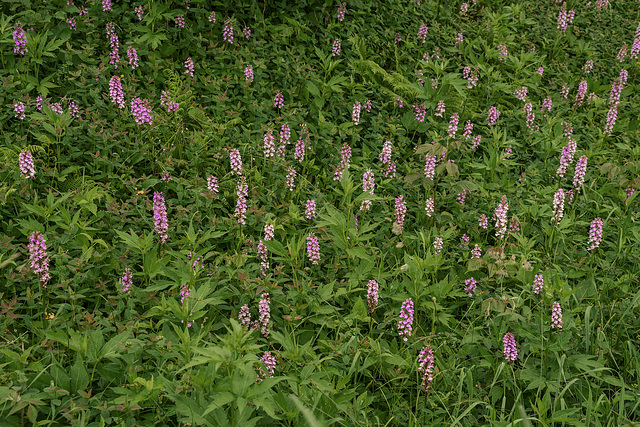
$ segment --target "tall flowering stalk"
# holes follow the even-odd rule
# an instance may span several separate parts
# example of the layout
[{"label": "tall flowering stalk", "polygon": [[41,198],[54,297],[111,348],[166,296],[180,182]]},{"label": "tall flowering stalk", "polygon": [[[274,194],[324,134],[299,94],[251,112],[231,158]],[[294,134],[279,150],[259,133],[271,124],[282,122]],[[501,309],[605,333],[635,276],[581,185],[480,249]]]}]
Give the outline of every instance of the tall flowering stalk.
[{"label": "tall flowering stalk", "polygon": [[46,240],[45,240],[43,235],[37,231],[34,231],[30,236],[28,248],[29,252],[30,268],[35,274],[39,276],[39,279],[42,284],[43,288],[46,288],[46,282],[50,279],[49,268],[49,258],[47,252]]},{"label": "tall flowering stalk", "polygon": [[507,229],[507,214],[509,206],[505,195],[503,195],[500,202],[498,206],[494,212],[496,220],[495,226],[496,228],[496,238],[502,239],[505,237]]},{"label": "tall flowering stalk", "polygon": [[[226,20],[225,23],[223,30],[223,40],[231,44],[233,44],[233,26],[231,20]],[[215,13],[214,15],[213,14],[215,20]]]},{"label": "tall flowering stalk", "polygon": [[338,11],[338,18],[339,22],[342,22],[344,19],[346,12],[346,2],[344,2],[339,6]]},{"label": "tall flowering stalk", "polygon": [[270,319],[270,304],[269,293],[264,293],[261,295],[261,299],[259,303],[259,323],[261,326],[261,332],[265,338],[268,338],[270,333],[268,327]]},{"label": "tall flowering stalk", "polygon": [[379,286],[376,280],[369,280],[367,287],[367,302],[369,310],[373,313],[375,309],[378,304],[379,298]]},{"label": "tall flowering stalk", "polygon": [[432,198],[430,198],[426,200],[425,207],[425,212],[428,217],[432,217],[435,211],[435,206],[434,199]]},{"label": "tall flowering stalk", "polygon": [[318,265],[320,259],[320,251],[318,239],[312,231],[306,238],[307,244],[307,255],[310,262],[314,265]]},{"label": "tall flowering stalk", "polygon": [[588,246],[587,250],[591,251],[599,247],[602,241],[603,227],[603,222],[601,218],[595,218],[591,223],[589,234]]},{"label": "tall flowering stalk", "polygon": [[407,210],[406,203],[403,199],[402,194],[395,199],[395,221],[401,229],[402,230]]},{"label": "tall flowering stalk", "polygon": [[399,336],[404,340],[402,341],[407,341],[409,336],[411,336],[412,332],[412,328],[414,315],[414,305],[411,297],[403,302],[400,312],[399,316],[399,320],[397,325]]},{"label": "tall flowering stalk", "polygon": [[551,328],[562,329],[563,325],[562,314],[562,309],[559,303],[557,302],[553,302],[552,307],[552,321]]},{"label": "tall flowering stalk", "polygon": [[494,125],[497,121],[500,115],[500,111],[494,106],[493,106],[489,109],[488,116],[488,124],[490,125]]},{"label": "tall flowering stalk", "polygon": [[273,129],[269,128],[268,128],[264,135],[263,140],[264,142],[264,146],[263,151],[266,158],[275,156],[275,146],[273,133]]},{"label": "tall flowering stalk", "polygon": [[194,72],[195,68],[194,63],[191,57],[188,57],[186,61],[184,62],[185,70],[184,74],[186,74],[193,78],[194,76]]},{"label": "tall flowering stalk", "polygon": [[269,377],[273,377],[275,373],[275,369],[277,365],[277,361],[275,357],[269,351],[265,351],[264,355],[260,359],[265,365],[266,372],[264,372],[260,366],[258,369],[259,373],[258,382],[261,382],[263,378]]},{"label": "tall flowering stalk", "polygon": [[28,179],[35,177],[35,172],[34,161],[31,152],[25,149],[21,151],[18,157],[19,165],[22,177]]},{"label": "tall flowering stalk", "polygon": [[19,21],[14,24],[13,36],[14,46],[14,53],[21,55],[25,55],[28,51],[26,45],[27,41],[26,34],[23,28],[21,23]]},{"label": "tall flowering stalk", "polygon": [[260,270],[263,277],[265,277],[270,265],[269,266],[268,257],[268,251],[263,241],[261,240],[260,240],[257,247],[257,254],[261,261],[261,266]]},{"label": "tall flowering stalk", "polygon": [[563,177],[566,170],[568,166],[572,163],[575,152],[577,148],[577,144],[575,140],[570,139],[568,144],[564,147],[561,153],[560,164],[557,170],[558,176]]},{"label": "tall flowering stalk", "polygon": [[245,76],[245,79],[248,84],[252,83],[254,79],[254,74],[252,65],[247,65],[245,68],[244,72]]},{"label": "tall flowering stalk", "polygon": [[350,168],[351,152],[351,147],[345,142],[341,151],[341,161],[336,168],[334,172],[334,180],[339,181],[342,177],[344,170]]},{"label": "tall flowering stalk", "polygon": [[149,104],[148,100],[143,100],[138,97],[131,99],[131,111],[137,124],[149,123],[151,125],[153,121],[153,114]]},{"label": "tall flowering stalk", "polygon": [[131,46],[129,46],[127,50],[127,54],[129,61],[129,67],[130,65],[132,69],[134,69],[138,67],[138,57],[137,52],[135,48]]},{"label": "tall flowering stalk", "polygon": [[109,91],[112,104],[113,102],[120,109],[125,109],[125,104],[123,91],[120,76],[112,76],[109,83]]},{"label": "tall flowering stalk", "polygon": [[242,175],[242,163],[241,156],[239,150],[235,149],[231,149],[230,152],[230,160],[231,170],[232,174],[234,174],[238,176]]},{"label": "tall flowering stalk", "polygon": [[238,183],[236,194],[237,194],[237,200],[234,215],[237,219],[239,224],[244,225],[246,224],[246,215],[247,205],[248,187],[245,177],[241,177]]},{"label": "tall flowering stalk", "polygon": [[159,235],[161,243],[164,244],[168,238],[168,226],[167,213],[165,204],[165,200],[161,192],[154,192],[153,200],[154,222],[155,231]]},{"label": "tall flowering stalk", "polygon": [[354,123],[354,125],[358,125],[360,120],[361,107],[361,103],[358,101],[356,101],[353,106],[352,113],[352,120]]},{"label": "tall flowering stalk", "polygon": [[503,339],[503,346],[504,344],[503,352],[506,360],[510,362],[514,362],[517,357],[517,348],[516,344],[515,339],[512,333],[506,333]]},{"label": "tall flowering stalk", "polygon": [[277,92],[274,98],[274,107],[278,109],[282,109],[284,105],[284,97],[282,93],[283,92]]},{"label": "tall flowering stalk", "polygon": [[443,239],[440,237],[436,237],[433,242],[434,252],[435,255],[439,255],[443,247]]},{"label": "tall flowering stalk", "polygon": [[534,294],[538,294],[543,290],[544,284],[544,279],[543,275],[539,274],[541,275],[536,275],[535,274],[533,283],[532,290]]},{"label": "tall flowering stalk", "polygon": [[467,292],[469,297],[471,297],[475,291],[477,284],[476,280],[472,277],[469,277],[471,278],[465,280],[465,286],[464,291]]},{"label": "tall flowering stalk", "polygon": [[207,186],[208,190],[212,193],[218,193],[219,191],[219,186],[217,177],[210,175],[207,179]]},{"label": "tall flowering stalk", "polygon": [[[363,176],[362,184],[364,192],[370,195],[374,195],[375,183],[375,176],[372,170],[368,169]],[[372,203],[371,200],[363,200],[361,204],[360,211],[368,211],[371,207]]]},{"label": "tall flowering stalk", "polygon": [[424,174],[426,178],[433,180],[435,176],[435,165],[436,167],[437,160],[436,156],[432,156],[428,154],[427,153],[425,161]]},{"label": "tall flowering stalk", "polygon": [[132,290],[130,289],[133,284],[132,277],[132,272],[130,268],[126,268],[123,275],[121,279],[121,289],[124,294],[129,294]]},{"label": "tall flowering stalk", "polygon": [[112,22],[106,24],[106,31],[109,41],[111,49],[110,55],[110,59],[109,64],[113,65],[116,70],[120,61],[119,50],[119,39],[115,31],[115,26]]},{"label": "tall flowering stalk", "polygon": [[574,190],[578,191],[582,186],[584,182],[587,166],[588,159],[586,155],[582,155],[577,163],[574,174],[573,186]]},{"label": "tall flowering stalk", "polygon": [[563,216],[564,210],[564,205],[565,195],[564,191],[561,187],[554,195],[553,208],[553,212],[552,223],[559,224]]},{"label": "tall flowering stalk", "polygon": [[419,354],[418,361],[418,371],[422,373],[422,386],[425,387],[426,392],[429,393],[431,385],[434,377],[435,359],[433,350],[429,345],[425,345],[421,350]]},{"label": "tall flowering stalk", "polygon": [[306,202],[305,215],[306,219],[311,219],[316,217],[316,204],[315,200],[311,200],[309,198]]},{"label": "tall flowering stalk", "polygon": [[240,309],[238,316],[238,320],[239,320],[242,327],[251,328],[251,316],[249,308],[247,304],[244,304]]},{"label": "tall flowering stalk", "polygon": [[448,130],[448,134],[450,138],[455,138],[458,128],[459,116],[456,112],[451,116],[449,124],[450,123]]},{"label": "tall flowering stalk", "polygon": [[297,175],[295,170],[293,166],[289,166],[287,175],[286,176],[286,187],[292,192],[295,188],[295,179]]},{"label": "tall flowering stalk", "polygon": [[341,52],[341,40],[339,39],[335,39],[333,43],[332,50],[332,57],[339,56]]}]

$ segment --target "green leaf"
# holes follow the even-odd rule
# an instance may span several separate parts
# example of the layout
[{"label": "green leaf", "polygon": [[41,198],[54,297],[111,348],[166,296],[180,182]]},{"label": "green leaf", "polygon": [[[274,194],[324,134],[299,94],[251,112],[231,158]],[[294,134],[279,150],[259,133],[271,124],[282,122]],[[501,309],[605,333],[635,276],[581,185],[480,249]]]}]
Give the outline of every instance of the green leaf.
[{"label": "green leaf", "polygon": [[77,393],[78,391],[85,390],[89,383],[89,375],[86,367],[80,356],[78,355],[75,363],[70,370],[70,387],[72,393]]}]

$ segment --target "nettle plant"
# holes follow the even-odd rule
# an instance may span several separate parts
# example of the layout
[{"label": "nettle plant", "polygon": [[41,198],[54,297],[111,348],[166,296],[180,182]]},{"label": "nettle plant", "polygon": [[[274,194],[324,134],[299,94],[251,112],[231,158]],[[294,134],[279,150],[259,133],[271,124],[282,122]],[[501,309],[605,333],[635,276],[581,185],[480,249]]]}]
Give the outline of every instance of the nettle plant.
[{"label": "nettle plant", "polygon": [[226,5],[219,2],[44,2],[3,4],[0,22],[4,146],[0,147],[0,317],[4,339],[0,347],[0,416],[10,425],[302,425],[510,425],[518,423],[619,425],[640,419],[638,347],[638,208],[639,168],[637,71],[640,35],[629,0],[588,4],[523,2],[507,5],[470,2],[311,2]]}]

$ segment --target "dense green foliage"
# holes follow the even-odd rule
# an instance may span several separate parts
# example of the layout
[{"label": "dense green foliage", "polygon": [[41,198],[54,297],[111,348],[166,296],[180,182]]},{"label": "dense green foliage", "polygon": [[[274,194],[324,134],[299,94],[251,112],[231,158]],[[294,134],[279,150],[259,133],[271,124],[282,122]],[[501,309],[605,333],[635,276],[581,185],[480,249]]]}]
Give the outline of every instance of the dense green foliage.
[{"label": "dense green foliage", "polygon": [[[552,1],[347,1],[343,20],[336,1],[168,1],[123,2],[81,1],[2,1],[0,25],[1,99],[0,195],[0,425],[156,425],[410,425],[536,425],[613,426],[640,423],[640,211],[637,198],[640,187],[639,96],[640,3],[629,0],[557,3]],[[397,328],[402,305],[411,298],[414,322],[404,341]],[[152,123],[136,123],[134,98],[152,109]],[[434,350],[433,381],[420,364],[427,349]],[[503,342],[510,332],[516,340],[517,357],[507,360]],[[161,195],[166,205],[168,239],[162,243]],[[363,175],[370,170],[375,175],[375,189],[363,191]],[[231,167],[232,149],[243,159],[241,177]],[[120,109],[113,97],[115,81],[122,85],[124,103]],[[38,256],[32,241],[42,234],[47,252]],[[584,155],[588,161],[583,184],[575,167]],[[266,351],[276,358],[273,377],[263,359]],[[312,236],[318,237],[319,261],[312,264]],[[379,301],[371,303],[371,280],[379,284]],[[246,324],[239,314],[246,304],[255,323]],[[246,215],[237,200],[247,182]],[[595,219],[602,219],[602,242],[592,229]],[[431,155],[436,162],[433,178],[424,167]],[[317,216],[307,215],[307,200],[315,200]],[[554,301],[562,309],[561,320],[551,318]],[[487,117],[492,106],[501,113],[493,125]],[[35,176],[29,177],[28,152],[33,156]],[[264,317],[265,293],[270,298],[270,317]],[[274,225],[274,238],[267,241],[265,225]],[[130,46],[137,52],[137,68],[127,54]],[[283,107],[275,107],[277,93],[283,94]],[[129,270],[133,286],[122,287]],[[184,62],[194,61],[193,78]],[[566,10],[567,29],[558,21]],[[304,160],[295,152],[305,143]],[[533,292],[542,277],[542,292]]]}]

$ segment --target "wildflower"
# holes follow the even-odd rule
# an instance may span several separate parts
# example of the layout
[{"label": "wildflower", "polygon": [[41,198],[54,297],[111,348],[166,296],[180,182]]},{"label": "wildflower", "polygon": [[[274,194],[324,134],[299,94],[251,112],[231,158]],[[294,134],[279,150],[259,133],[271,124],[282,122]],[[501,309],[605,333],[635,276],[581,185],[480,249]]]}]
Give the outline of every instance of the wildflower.
[{"label": "wildflower", "polygon": [[167,214],[164,197],[161,192],[154,192],[153,200],[154,222],[155,230],[160,237],[160,241],[164,244],[168,238],[168,225]]},{"label": "wildflower", "polygon": [[129,46],[127,50],[127,54],[129,61],[129,65],[130,65],[132,69],[134,69],[138,67],[138,57],[137,52],[135,48],[131,46]]},{"label": "wildflower", "polygon": [[417,37],[420,40],[424,43],[426,42],[426,38],[428,30],[428,28],[426,24],[424,24],[420,26],[419,31]]},{"label": "wildflower", "polygon": [[148,100],[145,99],[144,101],[137,97],[131,100],[131,111],[137,124],[149,123],[151,126],[153,118],[151,109],[149,106]]},{"label": "wildflower", "polygon": [[112,7],[111,0],[102,0],[103,11],[112,11]]},{"label": "wildflower", "polygon": [[457,196],[457,201],[460,205],[464,205],[466,197],[468,193],[466,190],[463,190],[462,193],[458,193]]},{"label": "wildflower", "polygon": [[434,250],[434,254],[436,255],[440,254],[441,251],[443,247],[443,239],[440,237],[436,237],[434,240],[433,244]]},{"label": "wildflower", "polygon": [[579,190],[584,182],[586,172],[587,164],[587,156],[583,154],[578,161],[575,168],[573,185],[574,189]]},{"label": "wildflower", "polygon": [[464,291],[467,292],[469,297],[471,297],[475,291],[477,284],[476,280],[472,277],[469,277],[471,278],[465,280],[465,286]]},{"label": "wildflower", "polygon": [[516,233],[520,231],[520,227],[519,222],[517,216],[513,216],[511,219],[509,226],[510,229],[512,233]]},{"label": "wildflower", "polygon": [[186,61],[185,60],[184,65],[186,69],[184,73],[192,77],[194,77],[194,63],[191,57],[188,57]]},{"label": "wildflower", "polygon": [[243,27],[243,34],[247,40],[249,40],[251,35],[251,29],[249,27],[245,27],[244,29]]},{"label": "wildflower", "polygon": [[607,118],[604,131],[603,132],[604,135],[611,135],[614,126],[617,119],[617,106],[613,105],[607,114]]},{"label": "wildflower", "polygon": [[540,76],[542,76],[544,71],[543,65],[542,67],[541,65],[538,69],[538,71],[537,71]]},{"label": "wildflower", "polygon": [[479,226],[484,229],[487,229],[488,227],[488,219],[485,214],[482,214],[479,219]]},{"label": "wildflower", "polygon": [[559,224],[563,216],[564,204],[565,195],[563,190],[561,187],[555,194],[553,204],[554,211],[553,212],[552,223]]},{"label": "wildflower", "polygon": [[281,158],[284,158],[285,154],[286,147],[289,143],[290,138],[291,134],[291,131],[288,125],[286,123],[282,125],[280,133],[280,143],[281,145],[279,146],[277,155]]},{"label": "wildflower", "polygon": [[111,50],[110,55],[110,59],[109,64],[113,65],[117,70],[120,59],[118,49],[119,51],[119,39],[115,31],[115,26],[112,22],[106,24],[106,31],[110,44]]},{"label": "wildflower", "polygon": [[259,368],[260,376],[259,381],[267,377],[273,377],[274,375],[277,364],[276,358],[268,351],[265,351],[264,355],[261,357],[261,361],[265,364],[266,373],[262,371],[262,368]]},{"label": "wildflower", "polygon": [[471,250],[471,259],[479,259],[482,253],[481,249],[478,244],[475,244],[474,249]]},{"label": "wildflower", "polygon": [[68,106],[70,115],[70,117],[75,119],[77,118],[79,119],[80,117],[79,110],[75,102],[76,101],[70,101]]},{"label": "wildflower", "polygon": [[500,202],[498,206],[495,210],[495,215],[496,221],[495,225],[496,229],[496,237],[502,239],[504,238],[506,233],[507,227],[507,221],[508,203],[505,195],[503,195]]},{"label": "wildflower", "polygon": [[338,19],[341,23],[344,19],[344,18],[346,11],[346,2],[344,2],[339,6],[338,11]]},{"label": "wildflower", "polygon": [[76,21],[75,17],[68,17],[66,20],[66,21],[69,26],[71,30],[76,30]]},{"label": "wildflower", "polygon": [[470,119],[468,120],[465,125],[463,136],[464,139],[468,139],[471,135],[474,126]]},{"label": "wildflower", "polygon": [[458,128],[459,116],[456,112],[451,116],[449,124],[450,123],[448,130],[448,134],[450,138],[455,138],[456,133]]},{"label": "wildflower", "polygon": [[415,120],[419,121],[420,122],[424,122],[424,121],[426,117],[426,108],[424,104],[420,104],[413,104],[413,107],[415,116]]},{"label": "wildflower", "polygon": [[318,239],[312,231],[306,239],[307,241],[307,253],[309,261],[314,265],[318,265],[320,258],[320,251]]},{"label": "wildflower", "polygon": [[426,215],[431,218],[434,213],[435,209],[434,203],[434,199],[432,198],[430,198],[426,200],[425,209]]},{"label": "wildflower", "polygon": [[544,113],[546,109],[546,112],[550,112],[552,107],[552,99],[550,98],[545,98],[543,101],[541,111],[543,113]]},{"label": "wildflower", "polygon": [[500,113],[495,106],[493,106],[489,109],[488,116],[488,124],[490,125],[494,125],[498,119],[500,115]]},{"label": "wildflower", "polygon": [[405,217],[407,211],[406,202],[403,201],[403,196],[401,195],[395,198],[395,221],[400,227],[402,229]]},{"label": "wildflower", "polygon": [[562,309],[559,303],[557,302],[553,302],[552,307],[552,321],[551,328],[553,328],[562,329],[563,325],[562,314]]},{"label": "wildflower", "polygon": [[345,169],[347,169],[350,167],[351,151],[351,147],[345,142],[341,151],[341,161],[338,165],[334,172],[334,180],[340,180]]},{"label": "wildflower", "polygon": [[139,20],[140,21],[141,21],[143,17],[143,13],[144,13],[142,5],[138,5],[134,10],[134,11],[137,16]]},{"label": "wildflower", "polygon": [[41,96],[37,96],[39,97],[36,97],[36,110],[38,111],[42,111],[43,105],[43,99]]},{"label": "wildflower", "polygon": [[505,61],[506,57],[508,56],[508,52],[506,47],[504,44],[500,43],[497,47],[498,51],[498,55],[499,55],[498,59],[501,61]]},{"label": "wildflower", "polygon": [[599,218],[595,218],[591,223],[589,234],[588,246],[587,250],[591,251],[599,247],[602,241],[603,227],[603,221]]},{"label": "wildflower", "polygon": [[209,16],[208,19],[209,22],[215,23],[216,21],[216,15],[215,11],[212,11]]},{"label": "wildflower", "polygon": [[35,177],[35,172],[34,161],[31,152],[25,149],[21,151],[18,157],[18,161],[22,177],[28,179]]},{"label": "wildflower", "polygon": [[566,8],[567,7],[566,2],[563,2],[560,10],[558,16],[557,28],[564,32],[569,24],[572,23],[573,19],[575,16],[575,11],[571,10],[567,11]]},{"label": "wildflower", "polygon": [[185,24],[185,22],[184,18],[182,14],[178,14],[175,19],[175,27],[178,28],[184,28]]},{"label": "wildflower", "polygon": [[210,175],[207,179],[207,187],[210,192],[214,193],[218,193],[219,191],[219,187],[218,180],[216,176]]},{"label": "wildflower", "polygon": [[352,120],[354,123],[354,125],[358,125],[360,120],[361,105],[359,101],[356,101],[353,106],[352,115]]},{"label": "wildflower", "polygon": [[534,128],[533,127],[533,123],[535,119],[535,114],[533,111],[533,107],[531,102],[525,104],[524,108],[523,108],[526,115],[526,125],[529,129],[533,129],[534,130],[538,127]]},{"label": "wildflower", "polygon": [[480,145],[481,139],[481,135],[474,136],[471,148],[474,150]]},{"label": "wildflower", "polygon": [[175,112],[173,113],[178,112],[179,108],[179,103],[174,101],[169,101],[167,104],[167,112],[170,113]]},{"label": "wildflower", "polygon": [[471,89],[477,85],[479,78],[478,71],[480,66],[476,65],[468,79],[468,84],[467,89]]},{"label": "wildflower", "polygon": [[432,381],[434,377],[434,367],[435,363],[434,353],[430,346],[426,344],[421,350],[419,354],[418,361],[419,365],[417,370],[423,374],[422,379],[422,386],[425,387],[427,393],[429,393]]},{"label": "wildflower", "polygon": [[63,109],[61,103],[54,103],[50,105],[51,110],[58,115],[59,115],[63,114]]},{"label": "wildflower", "polygon": [[455,44],[454,43],[454,48],[459,48],[460,44],[464,41],[464,37],[463,33],[458,33]]},{"label": "wildflower", "polygon": [[18,101],[14,103],[14,107],[15,117],[21,120],[24,120],[26,116],[25,113],[25,107],[23,102],[19,101]]},{"label": "wildflower", "polygon": [[269,338],[269,333],[268,326],[270,318],[270,304],[269,293],[264,293],[261,295],[261,299],[259,303],[259,322],[261,325],[261,332],[265,338]]},{"label": "wildflower", "polygon": [[524,102],[526,100],[528,89],[526,86],[524,86],[520,89],[518,89],[514,91],[513,95],[518,99]]},{"label": "wildflower", "polygon": [[14,49],[14,53],[22,55],[26,54],[28,51],[26,45],[27,42],[26,35],[21,23],[19,21],[15,23],[13,33]]},{"label": "wildflower", "polygon": [[333,43],[332,50],[332,56],[339,56],[341,52],[341,40],[339,39],[335,39]]},{"label": "wildflower", "polygon": [[226,20],[223,30],[223,40],[231,44],[233,44],[233,28],[232,24],[230,20]]},{"label": "wildflower", "polygon": [[373,314],[375,308],[378,304],[379,297],[378,290],[379,292],[379,287],[378,283],[374,280],[369,280],[367,288],[368,290],[367,295],[367,301],[369,309]]},{"label": "wildflower", "polygon": [[394,106],[398,108],[403,108],[403,100],[400,98],[396,98],[394,102]]},{"label": "wildflower", "polygon": [[281,92],[277,92],[274,99],[274,107],[279,109],[283,108],[284,104],[284,97],[282,93]]},{"label": "wildflower", "polygon": [[[366,193],[373,195],[375,186],[375,176],[372,170],[370,168],[364,173],[362,182],[363,190]],[[361,204],[360,210],[365,211],[369,210],[372,204],[371,200],[363,200]]]},{"label": "wildflower", "polygon": [[561,96],[565,99],[567,99],[569,93],[569,89],[568,85],[564,84],[563,85],[561,91]]},{"label": "wildflower", "polygon": [[249,84],[253,82],[254,76],[253,69],[252,65],[247,65],[245,68],[244,72],[245,76],[245,79]]},{"label": "wildflower", "polygon": [[242,175],[242,162],[240,152],[236,149],[231,149],[230,152],[230,161],[232,172],[232,174],[239,175],[237,176]]},{"label": "wildflower", "polygon": [[234,216],[238,219],[238,223],[242,225],[246,224],[245,220],[246,216],[247,205],[246,205],[248,193],[248,187],[245,177],[241,177],[238,183],[236,194],[237,196],[236,207],[234,212]]},{"label": "wildflower", "polygon": [[444,101],[439,101],[436,108],[434,115],[442,118],[445,111],[446,106]]},{"label": "wildflower", "polygon": [[113,76],[110,80],[109,84],[111,101],[118,106],[118,108],[122,109],[125,107],[123,91],[121,81],[119,76]]},{"label": "wildflower", "polygon": [[261,261],[261,274],[264,278],[269,268],[268,255],[268,251],[263,241],[261,240],[260,240],[257,247],[257,254]]},{"label": "wildflower", "polygon": [[564,147],[562,151],[560,160],[560,164],[557,170],[557,174],[561,177],[563,177],[565,172],[567,168],[573,161],[573,157],[577,147],[575,140],[570,139],[569,143]]},{"label": "wildflower", "polygon": [[239,320],[242,327],[247,327],[248,329],[251,325],[251,316],[248,305],[246,304],[241,307],[241,308],[238,315],[238,320]]},{"label": "wildflower", "polygon": [[309,200],[309,198],[306,202],[305,215],[306,219],[311,219],[316,217],[316,205],[315,200]]},{"label": "wildflower", "polygon": [[39,279],[42,284],[43,288],[46,288],[46,282],[50,279],[49,268],[49,258],[47,254],[46,240],[45,240],[43,235],[37,231],[34,231],[30,237],[28,248],[29,252],[30,268],[35,274],[39,276]]},{"label": "wildflower", "polygon": [[274,237],[274,225],[272,224],[265,224],[264,231],[264,239],[265,241],[269,241],[273,239]]},{"label": "wildflower", "polygon": [[263,150],[265,157],[273,157],[275,154],[275,149],[273,131],[271,128],[268,128],[264,135],[263,139],[264,143],[264,147]]},{"label": "wildflower", "polygon": [[420,86],[424,86],[424,80],[421,78],[424,76],[422,70],[423,69],[421,69],[416,72],[416,76],[417,82]]},{"label": "wildflower", "polygon": [[544,279],[543,275],[535,275],[534,278],[532,290],[534,294],[538,294],[543,290],[544,284]]},{"label": "wildflower", "polygon": [[400,337],[402,337],[403,341],[407,341],[409,336],[412,334],[412,328],[414,313],[414,305],[411,297],[402,303],[399,316],[399,320],[397,326]]},{"label": "wildflower", "polygon": [[294,159],[300,162],[304,161],[305,151],[305,142],[301,139],[299,139],[296,144],[295,147],[294,155]]},{"label": "wildflower", "polygon": [[295,169],[291,166],[289,166],[288,171],[286,178],[286,185],[289,189],[289,191],[293,191],[295,187],[295,183],[296,173]]},{"label": "wildflower", "polygon": [[583,67],[583,72],[587,74],[591,72],[593,68],[594,64],[594,61],[592,60],[588,60]]},{"label": "wildflower", "polygon": [[516,361],[517,355],[517,349],[515,339],[512,333],[506,333],[503,339],[504,348],[503,352],[506,360],[512,362]]}]

